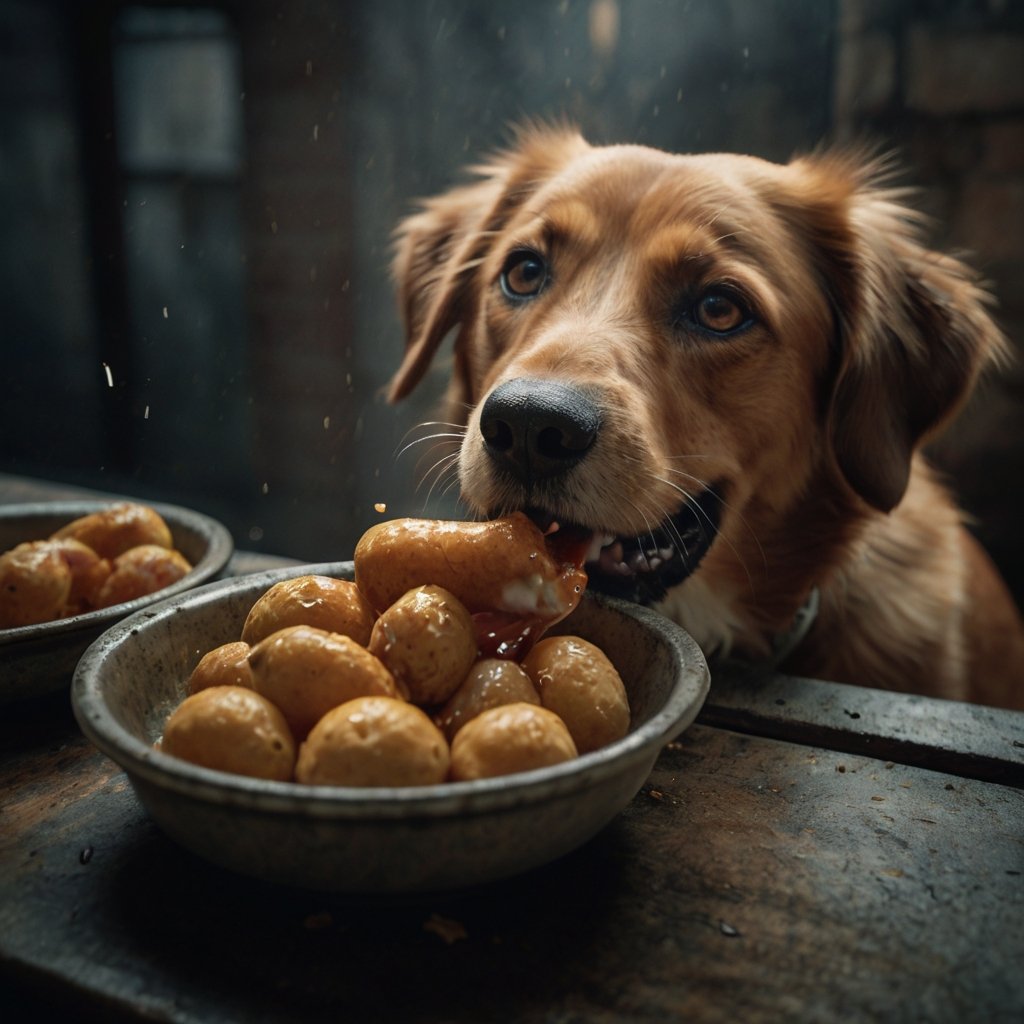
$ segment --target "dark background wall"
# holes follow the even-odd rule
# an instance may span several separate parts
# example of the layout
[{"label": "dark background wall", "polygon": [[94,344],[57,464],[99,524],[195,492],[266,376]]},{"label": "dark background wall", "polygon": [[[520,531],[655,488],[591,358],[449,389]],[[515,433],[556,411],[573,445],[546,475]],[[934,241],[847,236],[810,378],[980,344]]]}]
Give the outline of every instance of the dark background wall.
[{"label": "dark background wall", "polygon": [[[379,395],[403,346],[388,273],[391,230],[414,199],[455,181],[462,167],[507,138],[507,125],[524,117],[571,117],[594,142],[635,141],[676,150],[738,150],[780,160],[825,140],[870,135],[903,151],[925,206],[943,220],[936,237],[973,250],[1001,295],[1006,328],[1020,340],[1024,170],[1020,62],[1024,36],[1020,5],[964,0],[560,0],[526,0],[514,5],[452,0],[355,2],[307,0],[182,4],[0,0],[0,471],[22,472],[187,504],[223,518],[240,544],[315,560],[345,556],[385,501],[390,514],[453,513],[452,497],[416,485],[416,455],[396,455],[414,424],[431,417],[444,369],[406,407],[388,408]],[[1021,591],[1020,498],[1000,468],[1021,469],[1020,368],[992,387],[936,455],[952,471],[968,506],[983,518],[982,535]]]}]

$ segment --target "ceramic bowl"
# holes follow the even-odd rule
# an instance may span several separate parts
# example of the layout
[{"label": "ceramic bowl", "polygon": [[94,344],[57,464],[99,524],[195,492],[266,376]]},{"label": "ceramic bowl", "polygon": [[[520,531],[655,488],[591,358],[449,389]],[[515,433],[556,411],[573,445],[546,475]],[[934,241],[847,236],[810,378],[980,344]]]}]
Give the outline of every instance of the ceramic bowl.
[{"label": "ceramic bowl", "polygon": [[[222,524],[200,513],[170,505],[145,502],[167,521],[175,546],[194,566],[184,578],[156,593],[115,606],[46,623],[0,630],[0,704],[68,688],[75,666],[86,648],[115,622],[141,608],[215,578],[224,570],[234,550],[231,535]],[[26,541],[43,539],[76,518],[110,507],[115,501],[79,500],[0,506],[0,553]]]},{"label": "ceramic bowl", "polygon": [[632,717],[630,732],[621,740],[568,763],[500,778],[422,787],[366,789],[312,786],[259,780],[208,770],[154,750],[168,714],[184,698],[187,675],[205,651],[238,637],[251,604],[276,581],[307,572],[352,579],[351,562],[275,570],[211,584],[134,615],[108,630],[84,655],[75,674],[72,697],[75,714],[87,738],[125,770],[140,801],[167,836],[211,862],[263,880],[317,890],[353,893],[422,893],[455,889],[505,878],[553,860],[588,841],[631,801],[647,778],[661,748],[691,723],[705,699],[710,675],[700,650],[684,630],[648,609],[587,593],[576,611],[553,632],[571,633],[595,641],[615,664],[627,687]]}]

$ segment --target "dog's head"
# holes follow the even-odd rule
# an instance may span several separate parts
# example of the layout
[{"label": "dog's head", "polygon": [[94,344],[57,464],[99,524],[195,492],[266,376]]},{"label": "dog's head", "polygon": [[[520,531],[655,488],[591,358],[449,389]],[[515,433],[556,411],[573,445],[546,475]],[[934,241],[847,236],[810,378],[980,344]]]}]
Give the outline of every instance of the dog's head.
[{"label": "dog's head", "polygon": [[621,592],[654,599],[689,574],[716,540],[735,548],[754,520],[786,515],[825,480],[834,493],[865,512],[892,510],[905,492],[913,453],[962,403],[984,363],[1002,352],[1003,340],[985,310],[985,297],[965,265],[923,247],[915,219],[880,182],[877,165],[839,154],[806,157],[782,166],[738,155],[672,155],[639,146],[591,147],[575,132],[552,129],[526,131],[517,145],[478,170],[479,180],[429,201],[400,226],[395,270],[407,332],[407,354],[391,385],[390,398],[398,401],[418,383],[444,338],[455,331],[450,410],[466,419],[458,462],[462,497],[477,515],[526,509],[542,520],[581,525],[606,547],[591,574],[619,581]]}]

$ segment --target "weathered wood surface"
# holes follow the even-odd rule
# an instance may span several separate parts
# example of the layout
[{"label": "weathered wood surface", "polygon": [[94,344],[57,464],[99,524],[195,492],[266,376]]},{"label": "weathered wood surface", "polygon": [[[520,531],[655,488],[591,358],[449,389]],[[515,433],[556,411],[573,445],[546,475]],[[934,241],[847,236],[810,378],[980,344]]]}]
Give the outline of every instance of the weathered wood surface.
[{"label": "weathered wood surface", "polygon": [[853,753],[1024,788],[1024,713],[782,675],[725,667],[713,670],[711,691],[700,716],[701,723]]},{"label": "weathered wood surface", "polygon": [[[1018,1021],[1024,1019],[1024,798],[1021,788],[1021,716],[807,680],[718,670],[700,722],[664,751],[645,789],[610,827],[582,850],[530,875],[486,889],[411,901],[352,900],[273,888],[227,874],[194,858],[168,841],[141,811],[123,774],[80,736],[64,696],[8,709],[0,724],[0,1014],[4,1021],[47,1019],[55,1006],[70,1020],[166,1020],[209,1024],[290,1021],[510,1022],[729,1021]],[[83,491],[0,475],[0,502],[62,499]],[[268,558],[239,552],[228,570],[234,574],[264,569]]]},{"label": "weathered wood surface", "polygon": [[1024,1015],[1024,792],[998,785],[697,725],[664,751],[647,785],[622,816],[584,849],[530,875],[482,890],[410,901],[357,900],[278,889],[235,877],[195,859],[165,839],[140,809],[123,774],[78,736],[66,707],[57,701],[0,726],[0,976],[7,1021],[54,1004],[75,1019],[151,1019],[190,1022],[355,1021],[450,1022],[774,1021],[1017,1021]]}]

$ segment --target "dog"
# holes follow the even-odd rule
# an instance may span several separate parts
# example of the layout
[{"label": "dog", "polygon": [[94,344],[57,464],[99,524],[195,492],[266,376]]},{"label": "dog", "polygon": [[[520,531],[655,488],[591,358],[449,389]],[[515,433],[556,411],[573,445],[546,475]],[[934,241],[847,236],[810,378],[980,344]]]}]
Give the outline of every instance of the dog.
[{"label": "dog", "polygon": [[963,406],[983,370],[1006,359],[1009,345],[989,314],[990,298],[965,263],[925,247],[923,219],[908,207],[885,158],[827,149],[780,164],[736,154],[675,155],[639,145],[592,146],[569,126],[531,126],[454,189],[424,202],[397,227],[393,268],[406,335],[405,355],[389,386],[388,399],[397,403],[419,383],[447,335],[455,333],[447,418],[458,427],[454,457],[462,499],[477,518],[525,510],[545,529],[581,528],[592,541],[587,568],[591,587],[652,605],[688,630],[711,660],[728,657],[809,677],[1024,709],[1024,624],[1011,596],[921,449]]}]

